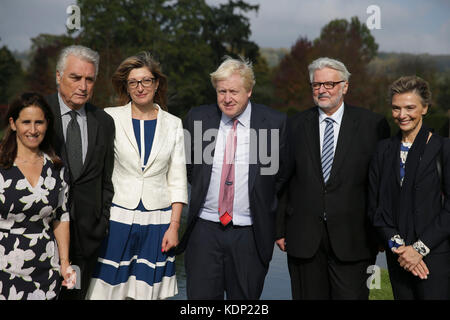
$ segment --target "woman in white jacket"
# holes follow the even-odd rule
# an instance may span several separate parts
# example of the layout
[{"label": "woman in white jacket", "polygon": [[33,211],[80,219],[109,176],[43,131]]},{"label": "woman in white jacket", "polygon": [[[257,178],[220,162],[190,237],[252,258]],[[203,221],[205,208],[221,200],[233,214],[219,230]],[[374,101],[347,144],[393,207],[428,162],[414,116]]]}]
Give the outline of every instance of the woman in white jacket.
[{"label": "woman in white jacket", "polygon": [[178,244],[178,232],[183,204],[187,204],[187,186],[183,132],[181,120],[166,111],[167,79],[149,53],[145,52],[125,59],[115,71],[112,81],[115,89],[123,106],[107,108],[104,110],[113,117],[116,126],[115,145],[115,160],[112,180],[115,192],[110,219],[110,231],[101,248],[98,261],[88,293],[88,299],[162,299],[173,296],[178,293],[175,271],[175,256],[170,254],[169,250]]}]

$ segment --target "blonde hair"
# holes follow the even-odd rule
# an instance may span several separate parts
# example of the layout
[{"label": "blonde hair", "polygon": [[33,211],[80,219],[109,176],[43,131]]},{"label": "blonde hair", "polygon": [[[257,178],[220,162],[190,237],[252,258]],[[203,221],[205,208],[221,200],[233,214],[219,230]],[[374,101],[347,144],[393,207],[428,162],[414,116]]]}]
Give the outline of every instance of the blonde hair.
[{"label": "blonde hair", "polygon": [[243,85],[247,92],[250,92],[256,83],[252,67],[252,63],[247,59],[246,59],[241,56],[239,58],[241,59],[234,59],[229,56],[225,56],[224,59],[225,59],[217,69],[217,70],[210,74],[212,84],[215,89],[218,81],[225,80],[237,72],[240,75],[243,81]]},{"label": "blonde hair", "polygon": [[395,94],[400,94],[410,92],[416,93],[421,99],[423,106],[431,107],[432,97],[428,82],[423,79],[419,77],[414,75],[415,76],[403,76],[394,81],[389,87],[389,103],[391,103],[392,99]]}]

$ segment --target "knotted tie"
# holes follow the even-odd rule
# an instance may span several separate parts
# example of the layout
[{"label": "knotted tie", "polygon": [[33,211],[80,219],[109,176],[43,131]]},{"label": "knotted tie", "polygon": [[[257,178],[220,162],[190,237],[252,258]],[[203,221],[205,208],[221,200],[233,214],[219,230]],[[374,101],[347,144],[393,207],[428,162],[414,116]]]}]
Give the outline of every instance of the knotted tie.
[{"label": "knotted tie", "polygon": [[82,156],[82,147],[81,132],[80,127],[76,118],[78,113],[74,110],[69,112],[71,119],[68,124],[66,134],[66,146],[70,170],[74,179],[75,179],[80,175],[83,163]]},{"label": "knotted tie", "polygon": [[227,137],[226,145],[222,169],[220,186],[219,199],[219,214],[221,223],[225,226],[232,220],[233,212],[234,189],[235,171],[235,156],[237,141],[236,129],[238,121],[237,119],[234,119],[232,128],[231,128]]},{"label": "knotted tie", "polygon": [[322,152],[322,170],[325,184],[328,180],[330,175],[334,154],[334,137],[333,120],[329,117],[325,119],[326,124],[323,141]]}]

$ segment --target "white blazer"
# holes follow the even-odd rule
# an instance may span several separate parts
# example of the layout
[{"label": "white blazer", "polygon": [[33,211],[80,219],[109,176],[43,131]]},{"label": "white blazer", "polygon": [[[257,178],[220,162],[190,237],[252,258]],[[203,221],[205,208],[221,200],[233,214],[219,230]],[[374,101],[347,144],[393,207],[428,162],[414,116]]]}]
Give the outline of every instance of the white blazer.
[{"label": "white blazer", "polygon": [[138,146],[133,129],[131,102],[124,106],[111,107],[104,109],[114,120],[116,130],[114,144],[114,152],[115,156],[112,180],[114,187],[113,203],[132,210],[137,207],[141,198],[146,209],[151,210],[166,208],[175,202],[188,203],[187,188],[186,164],[182,123],[179,118],[164,111],[157,104],[153,105],[159,109],[152,149],[146,166],[143,171]]}]

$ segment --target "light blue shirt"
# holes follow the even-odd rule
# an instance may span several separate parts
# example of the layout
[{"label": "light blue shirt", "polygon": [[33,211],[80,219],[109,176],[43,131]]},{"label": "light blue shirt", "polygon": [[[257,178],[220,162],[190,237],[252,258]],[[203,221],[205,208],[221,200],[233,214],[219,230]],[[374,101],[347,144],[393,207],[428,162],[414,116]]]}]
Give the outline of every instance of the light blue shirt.
[{"label": "light blue shirt", "polygon": [[334,147],[334,155],[336,152],[336,147],[337,145],[340,128],[344,111],[344,103],[342,103],[340,107],[330,116],[327,115],[322,109],[318,107],[319,113],[319,123],[320,145],[320,153],[322,156],[323,140],[326,124],[326,123],[325,119],[329,117],[333,120],[334,138],[333,149]]},{"label": "light blue shirt", "polygon": [[[237,144],[235,158],[235,185],[233,207],[233,225],[248,226],[253,224],[251,216],[248,189],[249,164],[250,160],[249,154],[250,152],[250,127],[251,103],[249,102],[244,112],[237,117],[238,121],[237,128]],[[211,177],[209,186],[204,205],[200,210],[199,218],[220,223],[218,209],[221,175],[227,136],[231,128],[233,123],[232,119],[222,113],[215,149]]]},{"label": "light blue shirt", "polygon": [[[80,127],[81,132],[82,148],[82,158],[84,163],[86,157],[88,145],[87,117],[84,104],[79,110],[74,110],[78,113],[77,120]],[[64,139],[66,142],[66,133],[68,124],[71,119],[69,112],[73,110],[67,106],[64,102],[59,93],[58,92],[58,97],[60,108],[62,124]]]}]

